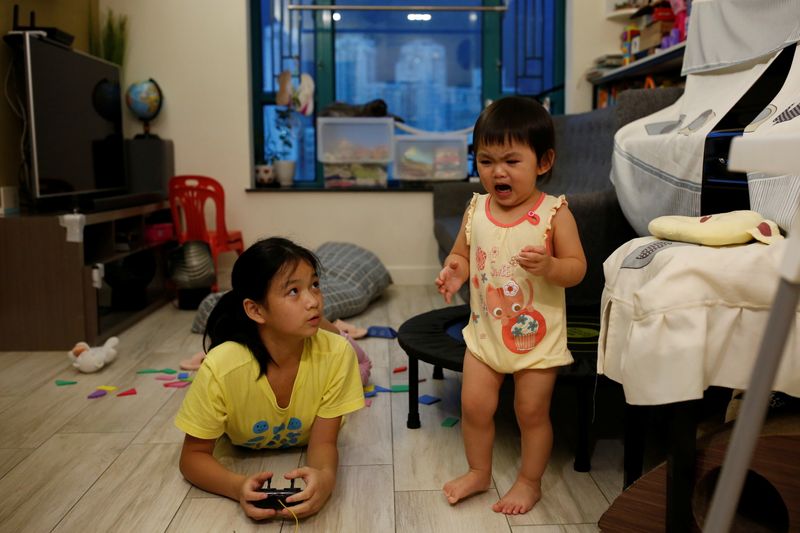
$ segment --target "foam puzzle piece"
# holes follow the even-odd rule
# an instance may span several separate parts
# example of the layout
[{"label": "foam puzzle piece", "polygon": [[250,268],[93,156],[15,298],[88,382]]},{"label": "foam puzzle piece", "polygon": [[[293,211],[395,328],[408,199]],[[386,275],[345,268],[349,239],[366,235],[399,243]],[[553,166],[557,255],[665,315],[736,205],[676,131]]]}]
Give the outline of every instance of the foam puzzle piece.
[{"label": "foam puzzle piece", "polygon": [[399,384],[395,385],[391,385],[391,392],[408,392],[409,388],[409,385],[405,384]]},{"label": "foam puzzle piece", "polygon": [[178,372],[179,371],[169,368],[164,368],[159,371],[160,373],[169,374],[177,374]]},{"label": "foam puzzle piece", "polygon": [[95,387],[99,390],[103,390],[109,392],[111,392],[118,389],[118,387],[114,386],[102,385],[97,387]]},{"label": "foam puzzle piece", "polygon": [[190,385],[191,383],[192,382],[184,381],[173,381],[168,383],[164,383],[164,387],[183,388]]},{"label": "foam puzzle piece", "polygon": [[56,380],[55,381],[55,385],[58,386],[62,386],[73,385],[78,383],[77,381],[65,380],[58,379]]},{"label": "foam puzzle piece", "polygon": [[108,393],[104,390],[96,390],[87,396],[88,399],[93,399],[101,397],[106,395]]},{"label": "foam puzzle piece", "polygon": [[421,395],[419,398],[419,403],[425,404],[426,405],[430,405],[438,402],[442,400],[441,399],[437,397],[432,396],[425,394],[426,395]]},{"label": "foam puzzle piece", "polygon": [[364,393],[365,398],[371,398],[377,396],[377,391],[373,391],[367,392]]},{"label": "foam puzzle piece", "polygon": [[138,394],[135,388],[132,388],[125,391],[121,392],[117,394],[118,397],[125,396],[130,396]]},{"label": "foam puzzle piece", "polygon": [[376,337],[386,338],[391,339],[397,337],[397,333],[394,329],[390,327],[378,326],[370,326],[367,330],[367,336]]},{"label": "foam puzzle piece", "polygon": [[365,402],[366,407],[370,407],[372,404],[372,400],[370,399],[366,399]]},{"label": "foam puzzle piece", "polygon": [[189,373],[187,372],[181,372],[179,373],[178,374],[178,379],[186,379],[189,377]]},{"label": "foam puzzle piece", "polygon": [[375,391],[375,385],[374,385],[371,384],[364,387],[363,388],[364,392],[366,393]]},{"label": "foam puzzle piece", "polygon": [[174,376],[168,375],[160,375],[155,377],[156,380],[167,381],[173,381],[175,380]]},{"label": "foam puzzle piece", "polygon": [[441,424],[442,427],[452,427],[458,423],[459,419],[455,417],[449,417],[445,419],[444,419]]},{"label": "foam puzzle piece", "polygon": [[377,392],[391,392],[391,389],[380,386],[375,384],[374,389]]},{"label": "foam puzzle piece", "polygon": [[399,373],[403,372],[407,370],[407,366],[399,366],[393,369],[393,373]]},{"label": "foam puzzle piece", "polygon": [[141,374],[161,373],[161,370],[157,369],[140,369],[135,373],[140,374]]}]

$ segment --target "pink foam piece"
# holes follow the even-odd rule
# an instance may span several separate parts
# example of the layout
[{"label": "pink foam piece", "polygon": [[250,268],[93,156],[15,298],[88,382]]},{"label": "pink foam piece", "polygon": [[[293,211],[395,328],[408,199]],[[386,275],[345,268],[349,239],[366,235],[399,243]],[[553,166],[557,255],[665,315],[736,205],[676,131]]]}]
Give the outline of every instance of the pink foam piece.
[{"label": "pink foam piece", "polygon": [[369,398],[367,398],[366,400],[365,398],[365,403],[366,407],[370,407],[372,404],[373,400]]},{"label": "pink foam piece", "polygon": [[188,381],[172,381],[174,382],[164,383],[164,387],[182,388],[190,385],[192,383]]},{"label": "pink foam piece", "polygon": [[170,375],[160,375],[155,377],[156,380],[167,381],[171,381],[175,380],[175,377]]},{"label": "pink foam piece", "polygon": [[104,390],[96,390],[86,397],[89,399],[93,399],[101,397],[106,395],[108,393]]}]

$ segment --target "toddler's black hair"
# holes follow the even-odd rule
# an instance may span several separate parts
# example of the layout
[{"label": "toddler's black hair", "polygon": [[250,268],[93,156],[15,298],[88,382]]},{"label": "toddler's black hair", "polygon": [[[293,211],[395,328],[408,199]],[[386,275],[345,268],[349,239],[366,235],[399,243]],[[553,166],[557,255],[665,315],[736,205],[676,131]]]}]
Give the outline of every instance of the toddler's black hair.
[{"label": "toddler's black hair", "polygon": [[555,150],[555,133],[552,118],[548,111],[535,99],[518,96],[508,96],[495,101],[482,111],[475,124],[473,132],[473,143],[476,155],[480,148],[485,146],[509,144],[515,142],[526,145],[531,148],[540,160],[550,150]]},{"label": "toddler's black hair", "polygon": [[232,290],[223,295],[210,314],[207,322],[202,345],[209,350],[227,341],[233,341],[247,346],[259,363],[260,373],[266,375],[267,364],[272,359],[259,334],[257,324],[248,317],[244,309],[243,302],[246,298],[266,305],[266,296],[275,277],[280,273],[293,270],[300,262],[305,262],[311,266],[315,272],[319,272],[319,260],[311,251],[284,238],[274,237],[258,241],[243,252],[237,259],[233,267],[231,278]]}]

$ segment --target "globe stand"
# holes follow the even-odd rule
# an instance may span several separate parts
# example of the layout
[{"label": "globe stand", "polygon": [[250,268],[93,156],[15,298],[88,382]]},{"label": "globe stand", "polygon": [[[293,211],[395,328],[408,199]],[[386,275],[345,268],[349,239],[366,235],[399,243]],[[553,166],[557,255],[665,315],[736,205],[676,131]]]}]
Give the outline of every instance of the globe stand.
[{"label": "globe stand", "polygon": [[153,78],[147,80],[135,83],[129,86],[125,96],[125,101],[127,106],[130,110],[143,124],[144,133],[135,135],[133,139],[158,139],[158,136],[150,133],[150,121],[156,118],[160,113],[163,103],[163,93],[157,82]]}]

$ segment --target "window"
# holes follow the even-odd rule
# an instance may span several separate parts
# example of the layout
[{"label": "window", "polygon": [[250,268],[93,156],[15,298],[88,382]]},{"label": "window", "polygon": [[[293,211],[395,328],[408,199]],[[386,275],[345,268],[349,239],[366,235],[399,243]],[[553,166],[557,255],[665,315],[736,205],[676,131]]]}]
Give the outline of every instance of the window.
[{"label": "window", "polygon": [[336,101],[359,106],[380,98],[387,104],[388,112],[413,127],[435,133],[470,128],[486,101],[509,93],[551,98],[554,112],[558,112],[563,90],[563,3],[556,0],[506,0],[506,13],[466,10],[462,7],[499,6],[502,0],[429,0],[426,5],[459,9],[443,11],[347,10],[347,5],[400,6],[411,4],[400,0],[338,0],[331,10],[288,9],[290,4],[307,6],[325,4],[334,0],[251,0],[253,64],[254,136],[257,163],[283,156],[298,160],[297,180],[319,181],[314,151],[316,138],[313,117],[293,118],[290,139],[279,125],[286,116],[285,109],[275,105],[280,71],[289,70],[294,88],[298,86],[300,73],[308,73],[316,80],[316,112]]}]

